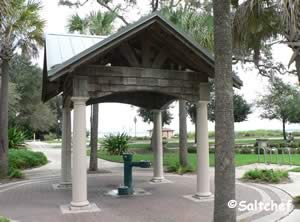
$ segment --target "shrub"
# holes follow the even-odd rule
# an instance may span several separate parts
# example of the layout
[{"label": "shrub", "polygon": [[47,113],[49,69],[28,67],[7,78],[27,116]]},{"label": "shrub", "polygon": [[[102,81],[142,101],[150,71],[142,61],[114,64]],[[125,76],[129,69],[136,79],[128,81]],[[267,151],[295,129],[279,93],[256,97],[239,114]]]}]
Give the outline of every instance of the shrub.
[{"label": "shrub", "polygon": [[193,172],[195,170],[189,165],[185,167],[181,166],[177,161],[174,166],[174,163],[173,165],[169,165],[167,171],[170,172],[175,172],[181,175],[182,175],[189,172]]},{"label": "shrub", "polygon": [[297,196],[293,198],[293,203],[295,206],[295,208],[300,209],[300,196]]},{"label": "shrub", "polygon": [[119,134],[115,135],[110,134],[109,136],[105,136],[105,137],[102,143],[103,148],[107,150],[107,152],[111,155],[121,155],[126,152],[127,152],[128,148],[128,146],[129,136],[125,133],[117,133]]},{"label": "shrub", "polygon": [[24,174],[20,171],[22,170],[16,169],[14,169],[10,168],[9,173],[9,178],[12,178],[10,179],[14,178],[19,179],[24,178]]},{"label": "shrub", "polygon": [[239,151],[240,154],[252,154],[252,148],[244,147],[246,148],[240,148]]},{"label": "shrub", "polygon": [[188,153],[196,153],[197,151],[196,147],[191,146],[189,147],[188,148]]},{"label": "shrub", "polygon": [[277,183],[283,182],[288,180],[288,172],[283,170],[277,170],[269,169],[271,170],[265,169],[253,169],[255,170],[250,170],[245,173],[243,177],[243,179],[250,180],[258,182]]},{"label": "shrub", "polygon": [[8,156],[9,162],[9,168],[10,166],[11,170],[16,169],[24,169],[31,168],[39,166],[44,165],[48,162],[47,157],[41,152],[34,152],[30,150],[24,149],[18,150],[14,149],[10,149],[9,152]]},{"label": "shrub", "polygon": [[57,135],[53,133],[49,133],[49,134],[44,135],[44,139],[47,141],[51,141],[57,139]]},{"label": "shrub", "polygon": [[10,222],[10,220],[1,216],[0,217],[0,222]]},{"label": "shrub", "polygon": [[23,145],[26,138],[26,134],[22,131],[17,128],[13,127],[8,129],[8,134],[9,148],[17,149],[18,148]]}]

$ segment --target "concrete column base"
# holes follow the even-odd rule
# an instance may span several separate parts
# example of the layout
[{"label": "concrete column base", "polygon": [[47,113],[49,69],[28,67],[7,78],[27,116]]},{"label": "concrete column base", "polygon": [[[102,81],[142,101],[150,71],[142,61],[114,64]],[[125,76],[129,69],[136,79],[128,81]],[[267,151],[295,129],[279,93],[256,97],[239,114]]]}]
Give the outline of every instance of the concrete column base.
[{"label": "concrete column base", "polygon": [[214,199],[214,195],[212,194],[209,196],[202,196],[198,194],[193,194],[195,195],[184,195],[183,197],[194,202],[204,202],[213,201]]},{"label": "concrete column base", "polygon": [[196,193],[193,197],[197,199],[208,198],[212,196],[213,196],[211,192],[206,192],[208,193]]},{"label": "concrete column base", "polygon": [[158,183],[162,182],[165,178],[163,177],[153,177],[150,181],[154,183]]},{"label": "concrete column base", "polygon": [[85,200],[87,201],[72,201],[70,204],[70,208],[73,209],[80,208],[80,209],[82,208],[89,207],[90,204],[89,201]]},{"label": "concrete column base", "polygon": [[61,182],[63,183],[56,184],[52,184],[53,189],[56,190],[60,190],[71,189],[72,187],[72,183],[70,182],[71,183],[65,182]]},{"label": "concrete column base", "polygon": [[60,207],[62,214],[84,213],[88,213],[99,212],[101,211],[95,203],[89,203],[85,206],[80,206],[64,205],[60,206]]},{"label": "concrete column base", "polygon": [[150,183],[155,184],[172,183],[172,181],[168,180],[163,177],[153,177],[150,181]]}]

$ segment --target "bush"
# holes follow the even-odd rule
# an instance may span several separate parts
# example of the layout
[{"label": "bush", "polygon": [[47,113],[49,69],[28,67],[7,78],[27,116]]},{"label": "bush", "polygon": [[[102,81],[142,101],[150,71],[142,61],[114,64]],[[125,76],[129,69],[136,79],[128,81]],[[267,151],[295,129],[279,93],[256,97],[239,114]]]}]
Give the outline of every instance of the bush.
[{"label": "bush", "polygon": [[188,153],[197,153],[197,148],[194,146],[188,146]]},{"label": "bush", "polygon": [[243,179],[250,180],[257,182],[278,183],[283,182],[288,180],[288,172],[283,170],[277,170],[269,169],[271,170],[263,169],[253,169],[255,170],[250,170],[245,173],[243,177]]},{"label": "bush", "polygon": [[8,154],[9,164],[9,166],[12,173],[14,169],[21,169],[19,170],[36,167],[44,165],[48,162],[47,157],[41,152],[35,152],[25,149],[18,150],[14,149],[10,149]]},{"label": "bush", "polygon": [[10,168],[9,173],[9,178],[12,178],[10,179],[14,178],[19,179],[24,178],[24,174],[20,171],[22,170]]},{"label": "bush", "polygon": [[185,167],[181,166],[177,161],[175,165],[169,165],[167,171],[170,172],[175,172],[181,175],[182,175],[189,172],[193,172],[195,170],[189,165]]},{"label": "bush", "polygon": [[44,139],[47,141],[51,141],[57,139],[57,135],[53,133],[49,133],[49,134],[44,135]]},{"label": "bush", "polygon": [[238,153],[243,154],[252,154],[252,148],[244,147],[245,148],[240,148],[238,149]]},{"label": "bush", "polygon": [[105,136],[105,137],[102,143],[103,148],[107,150],[107,152],[111,155],[121,155],[126,152],[127,152],[128,148],[129,136],[125,133],[117,133],[119,134],[115,135],[110,134],[109,136]]},{"label": "bush", "polygon": [[297,196],[293,198],[293,203],[295,206],[295,208],[300,209],[300,196]]},{"label": "bush", "polygon": [[10,222],[10,220],[1,216],[0,217],[0,222]]},{"label": "bush", "polygon": [[8,134],[9,148],[12,149],[16,149],[23,145],[26,138],[26,134],[22,131],[17,128],[13,127],[15,128],[9,128],[8,130]]}]

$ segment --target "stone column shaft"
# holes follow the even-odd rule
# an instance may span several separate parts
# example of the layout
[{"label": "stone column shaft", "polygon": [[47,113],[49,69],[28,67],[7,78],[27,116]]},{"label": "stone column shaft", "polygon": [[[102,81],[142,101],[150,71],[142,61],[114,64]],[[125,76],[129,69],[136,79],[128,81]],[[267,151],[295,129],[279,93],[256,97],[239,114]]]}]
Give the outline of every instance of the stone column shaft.
[{"label": "stone column shaft", "polygon": [[163,152],[162,133],[162,114],[160,110],[155,110],[153,111],[154,115],[154,119],[153,122],[154,126],[153,135],[153,142],[154,162],[153,169],[154,171],[154,176],[152,180],[155,182],[160,182],[164,179],[163,164]]},{"label": "stone column shaft", "polygon": [[72,97],[72,99],[74,106],[73,134],[73,157],[72,180],[72,198],[71,207],[76,208],[80,208],[85,207],[89,205],[89,201],[87,199],[87,178],[86,155],[86,101],[89,99],[85,97]]},{"label": "stone column shaft", "polygon": [[209,152],[208,129],[208,121],[207,106],[208,102],[206,101],[199,101],[197,104],[197,191],[196,196],[201,197],[206,197],[211,195],[210,188],[209,164]]},{"label": "stone column shaft", "polygon": [[61,160],[61,185],[71,185],[71,112],[70,108],[63,107],[63,111],[62,130],[62,141]]}]

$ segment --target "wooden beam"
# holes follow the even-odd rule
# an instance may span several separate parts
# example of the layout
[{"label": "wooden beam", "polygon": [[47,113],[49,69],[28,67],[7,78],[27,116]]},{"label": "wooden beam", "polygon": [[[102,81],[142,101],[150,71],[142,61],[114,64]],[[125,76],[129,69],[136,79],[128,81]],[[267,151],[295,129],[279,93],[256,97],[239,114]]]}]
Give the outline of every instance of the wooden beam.
[{"label": "wooden beam", "polygon": [[73,91],[72,96],[79,97],[88,97],[88,78],[85,76],[75,76],[73,79]]},{"label": "wooden beam", "polygon": [[127,43],[129,42],[126,42],[121,45],[120,50],[122,54],[127,60],[130,65],[130,66],[139,67],[140,67],[140,63],[135,53],[133,48]]},{"label": "wooden beam", "polygon": [[151,52],[150,41],[149,37],[148,32],[146,32],[143,34],[143,38],[141,39],[142,43],[142,63],[143,67],[151,67]]},{"label": "wooden beam", "polygon": [[89,65],[75,70],[74,75],[83,76],[91,76],[95,77],[99,76],[103,77],[107,76],[108,77],[124,77],[149,78],[154,78],[162,80],[180,80],[185,81],[204,82],[208,82],[208,77],[205,73],[189,71],[168,70],[158,69],[147,68],[133,67],[109,66],[93,65]]},{"label": "wooden beam", "polygon": [[164,49],[161,49],[158,55],[156,56],[152,65],[152,68],[157,68],[155,69],[162,68],[160,67],[164,64],[168,57],[168,55]]}]

